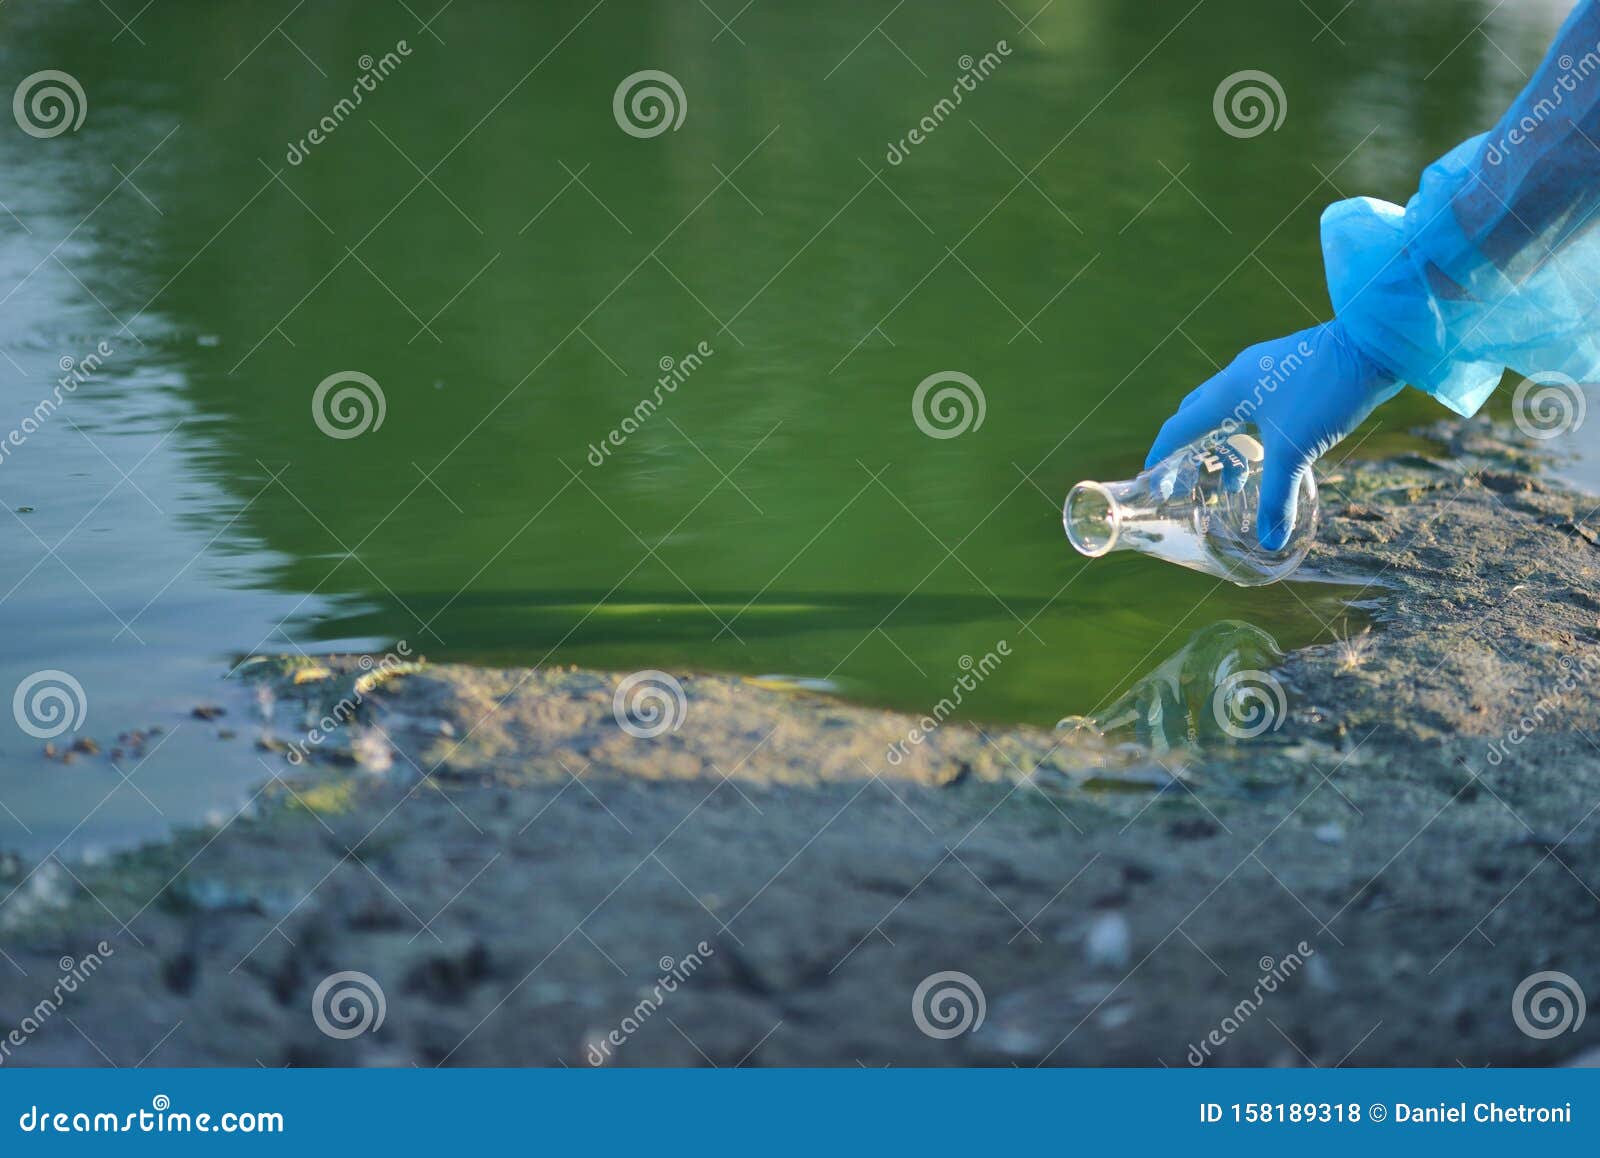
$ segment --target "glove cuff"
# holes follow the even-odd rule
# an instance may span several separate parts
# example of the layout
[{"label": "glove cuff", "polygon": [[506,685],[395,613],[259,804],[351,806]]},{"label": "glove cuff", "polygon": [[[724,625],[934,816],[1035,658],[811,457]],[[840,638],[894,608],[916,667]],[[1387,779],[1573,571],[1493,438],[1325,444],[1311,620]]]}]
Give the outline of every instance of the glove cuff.
[{"label": "glove cuff", "polygon": [[1468,339],[1474,325],[1491,306],[1440,297],[1446,280],[1435,272],[1433,279],[1417,261],[1407,236],[1407,211],[1395,205],[1369,198],[1355,198],[1330,205],[1322,217],[1322,241],[1328,287],[1338,320],[1356,348],[1393,378],[1410,383],[1465,417],[1475,413],[1499,383],[1506,363],[1491,356],[1480,356]]}]

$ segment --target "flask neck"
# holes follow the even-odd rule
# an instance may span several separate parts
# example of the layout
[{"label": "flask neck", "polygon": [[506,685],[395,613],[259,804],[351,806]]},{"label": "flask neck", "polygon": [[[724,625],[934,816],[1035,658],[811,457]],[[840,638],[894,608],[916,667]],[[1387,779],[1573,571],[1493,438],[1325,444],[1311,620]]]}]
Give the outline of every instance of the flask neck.
[{"label": "flask neck", "polygon": [[1119,550],[1133,549],[1135,544],[1128,532],[1136,525],[1155,516],[1157,509],[1139,480],[1107,483],[1088,481],[1080,482],[1070,491],[1063,509],[1063,523],[1071,545],[1084,556],[1098,558]]}]

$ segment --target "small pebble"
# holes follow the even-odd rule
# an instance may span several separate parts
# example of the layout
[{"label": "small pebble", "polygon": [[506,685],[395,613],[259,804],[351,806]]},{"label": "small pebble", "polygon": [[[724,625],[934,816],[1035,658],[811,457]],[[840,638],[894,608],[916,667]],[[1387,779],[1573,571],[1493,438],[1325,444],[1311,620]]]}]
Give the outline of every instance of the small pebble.
[{"label": "small pebble", "polygon": [[1100,916],[1091,924],[1086,941],[1086,952],[1091,965],[1113,968],[1123,968],[1131,957],[1131,931],[1127,919],[1120,913],[1112,912]]},{"label": "small pebble", "polygon": [[1327,993],[1337,992],[1339,986],[1335,974],[1321,953],[1306,960],[1307,976],[1312,986],[1320,991]]},{"label": "small pebble", "polygon": [[1098,1019],[1102,1027],[1109,1030],[1118,1028],[1132,1020],[1135,1011],[1131,1004],[1123,1004],[1106,1006],[1101,1011]]},{"label": "small pebble", "polygon": [[386,772],[392,767],[393,761],[392,751],[388,742],[380,733],[363,730],[356,733],[352,739],[351,754],[355,762],[370,772],[381,773]]},{"label": "small pebble", "polygon": [[1195,817],[1174,821],[1168,828],[1168,834],[1177,839],[1199,840],[1215,836],[1221,830],[1216,823],[1203,817]]}]

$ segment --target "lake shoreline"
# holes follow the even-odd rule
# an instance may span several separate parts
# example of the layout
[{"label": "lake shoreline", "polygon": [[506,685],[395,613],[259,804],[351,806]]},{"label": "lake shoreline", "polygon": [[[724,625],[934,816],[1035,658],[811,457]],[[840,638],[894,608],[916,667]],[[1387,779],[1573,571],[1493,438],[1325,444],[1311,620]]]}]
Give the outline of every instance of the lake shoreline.
[{"label": "lake shoreline", "polygon": [[[1343,464],[1326,479],[1317,566],[1371,578],[1362,603],[1378,630],[1293,651],[1271,670],[1285,709],[1252,739],[1156,752],[1083,733],[922,721],[752,679],[675,674],[656,717],[618,726],[618,675],[571,669],[493,670],[391,657],[261,661],[244,672],[276,722],[260,753],[275,776],[234,819],[94,863],[0,861],[0,1015],[25,1014],[53,992],[64,959],[105,958],[3,1064],[770,1064],[1563,1064],[1597,1045],[1600,1030],[1532,1037],[1512,1008],[1519,982],[1557,971],[1593,988],[1591,926],[1600,916],[1600,705],[1587,684],[1600,669],[1600,535],[1588,525],[1596,501],[1549,481],[1532,446],[1476,421],[1434,428],[1443,453]],[[323,1007],[353,973],[382,990],[382,1021],[353,1036]]]}]

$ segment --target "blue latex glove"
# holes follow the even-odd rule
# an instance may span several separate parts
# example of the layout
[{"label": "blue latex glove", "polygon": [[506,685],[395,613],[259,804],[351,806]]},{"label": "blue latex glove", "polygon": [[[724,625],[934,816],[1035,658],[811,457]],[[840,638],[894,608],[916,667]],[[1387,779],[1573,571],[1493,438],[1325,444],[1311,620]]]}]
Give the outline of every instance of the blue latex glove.
[{"label": "blue latex glove", "polygon": [[1295,490],[1310,465],[1408,381],[1465,417],[1476,413],[1509,367],[1529,378],[1553,372],[1575,382],[1600,382],[1600,227],[1600,110],[1600,0],[1579,0],[1529,84],[1492,130],[1459,145],[1424,171],[1418,193],[1403,207],[1363,197],[1331,205],[1321,219],[1324,260],[1335,321],[1244,351],[1231,365],[1191,394],[1155,440],[1146,468],[1211,432],[1255,424],[1266,454],[1257,532],[1264,548],[1279,549],[1293,528]]},{"label": "blue latex glove", "polygon": [[1460,144],[1424,170],[1417,192],[1404,207],[1364,197],[1337,202],[1323,214],[1321,236],[1330,299],[1349,336],[1383,367],[1465,417],[1477,412],[1509,368],[1528,378],[1554,373],[1579,383],[1600,382],[1600,230],[1593,228],[1600,205],[1600,2],[1581,0],[1525,88],[1493,129]]},{"label": "blue latex glove", "polygon": [[1320,456],[1354,430],[1377,407],[1400,391],[1402,384],[1357,348],[1337,320],[1245,349],[1231,364],[1191,393],[1161,429],[1146,459],[1146,470],[1187,445],[1218,431],[1228,435],[1253,424],[1265,451],[1257,531],[1262,547],[1275,551],[1283,546],[1294,527],[1296,492],[1303,475]]}]

